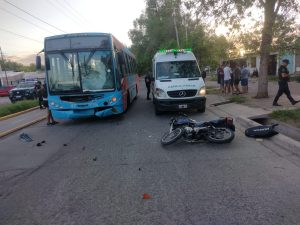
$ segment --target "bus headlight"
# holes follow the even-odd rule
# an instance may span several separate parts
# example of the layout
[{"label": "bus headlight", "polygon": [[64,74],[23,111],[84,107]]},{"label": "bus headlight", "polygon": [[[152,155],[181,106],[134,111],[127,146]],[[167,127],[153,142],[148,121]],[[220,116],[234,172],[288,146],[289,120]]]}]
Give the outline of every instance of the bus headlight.
[{"label": "bus headlight", "polygon": [[201,87],[199,91],[199,95],[201,96],[205,96],[206,94],[206,88],[205,87]]},{"label": "bus headlight", "polygon": [[164,98],[166,98],[166,94],[162,89],[158,88],[157,88],[155,90],[157,97]]}]

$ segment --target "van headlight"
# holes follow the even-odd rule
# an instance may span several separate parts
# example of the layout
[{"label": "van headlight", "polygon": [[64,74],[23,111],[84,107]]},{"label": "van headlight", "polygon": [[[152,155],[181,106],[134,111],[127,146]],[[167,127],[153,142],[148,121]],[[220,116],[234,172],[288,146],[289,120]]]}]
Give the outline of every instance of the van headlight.
[{"label": "van headlight", "polygon": [[199,95],[201,96],[205,96],[206,94],[206,88],[205,87],[201,87],[199,91]]},{"label": "van headlight", "polygon": [[165,92],[163,92],[165,91],[159,88],[156,88],[155,91],[157,97],[162,98],[166,98],[167,96]]}]

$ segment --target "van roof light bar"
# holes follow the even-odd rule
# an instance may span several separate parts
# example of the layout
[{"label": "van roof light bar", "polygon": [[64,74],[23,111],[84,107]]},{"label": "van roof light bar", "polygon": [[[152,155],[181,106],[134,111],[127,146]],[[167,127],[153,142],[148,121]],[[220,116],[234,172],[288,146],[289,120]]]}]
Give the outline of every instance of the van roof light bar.
[{"label": "van roof light bar", "polygon": [[159,53],[174,53],[174,54],[187,52],[191,52],[192,50],[191,48],[188,48],[184,49],[172,49],[164,50],[166,49],[159,50]]}]

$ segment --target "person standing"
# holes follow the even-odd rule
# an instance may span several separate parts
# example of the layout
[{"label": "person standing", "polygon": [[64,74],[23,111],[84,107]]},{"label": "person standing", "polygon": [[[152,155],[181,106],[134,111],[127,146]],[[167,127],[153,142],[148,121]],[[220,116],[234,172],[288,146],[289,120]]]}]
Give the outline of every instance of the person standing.
[{"label": "person standing", "polygon": [[202,76],[203,81],[205,82],[206,76],[207,76],[206,67],[202,72],[201,76]]},{"label": "person standing", "polygon": [[42,86],[41,91],[42,91],[43,103],[44,107],[47,108],[47,125],[54,125],[58,123],[59,122],[55,121],[53,117],[50,108],[49,110],[48,97],[46,84],[45,82]]},{"label": "person standing", "polygon": [[43,102],[42,90],[42,86],[41,81],[38,81],[36,84],[35,88],[36,92],[36,95],[38,99],[40,109],[44,109]]},{"label": "person standing", "polygon": [[231,92],[231,75],[232,71],[230,67],[229,68],[229,63],[226,63],[226,65],[224,69],[224,76],[225,92],[224,90],[225,95],[226,95]]},{"label": "person standing", "polygon": [[241,71],[241,80],[242,92],[244,93],[248,93],[248,81],[250,73],[246,65],[244,65]]},{"label": "person standing", "polygon": [[274,99],[273,104],[273,106],[282,106],[278,104],[278,100],[284,92],[291,103],[293,105],[297,104],[300,100],[295,101],[291,95],[288,84],[289,78],[289,72],[287,68],[288,63],[289,65],[289,61],[288,59],[284,59],[282,62],[282,63],[278,70],[279,82],[278,80],[279,88],[277,94]]},{"label": "person standing", "polygon": [[233,80],[235,91],[232,93],[239,94],[241,93],[239,87],[239,85],[241,77],[241,71],[238,65],[235,65],[235,67],[233,73]]},{"label": "person standing", "polygon": [[147,90],[147,100],[151,100],[150,95],[149,97],[150,93],[151,80],[150,71],[145,77],[145,82]]},{"label": "person standing", "polygon": [[220,85],[220,90],[223,94],[224,90],[224,65],[220,65],[217,70],[217,74],[218,82]]}]

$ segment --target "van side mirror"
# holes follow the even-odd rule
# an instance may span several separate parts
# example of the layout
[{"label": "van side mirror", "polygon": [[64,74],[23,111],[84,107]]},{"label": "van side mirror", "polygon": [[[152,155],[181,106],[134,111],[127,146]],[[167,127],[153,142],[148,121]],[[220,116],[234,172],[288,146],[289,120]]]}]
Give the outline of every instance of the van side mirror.
[{"label": "van side mirror", "polygon": [[125,61],[124,56],[122,52],[118,52],[117,55],[119,64],[125,64]]},{"label": "van side mirror", "polygon": [[37,55],[36,58],[36,70],[41,70],[41,56]]}]

